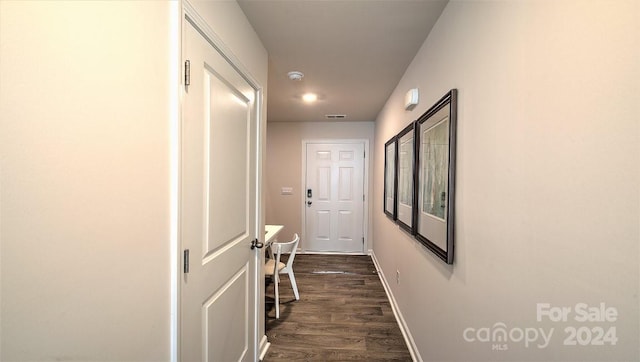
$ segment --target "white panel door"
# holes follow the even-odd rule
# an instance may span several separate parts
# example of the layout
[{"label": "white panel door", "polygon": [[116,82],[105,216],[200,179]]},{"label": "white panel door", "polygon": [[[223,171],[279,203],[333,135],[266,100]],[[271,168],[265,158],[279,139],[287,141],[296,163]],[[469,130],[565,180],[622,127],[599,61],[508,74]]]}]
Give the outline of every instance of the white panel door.
[{"label": "white panel door", "polygon": [[304,250],[309,251],[338,252],[364,252],[363,224],[364,204],[364,143],[332,144],[322,144],[308,143],[306,147],[306,178],[305,203],[305,239]]},{"label": "white panel door", "polygon": [[257,200],[256,195],[256,134],[257,124],[255,106],[256,92],[230,64],[187,20],[184,25],[185,33],[185,55],[190,63],[190,85],[186,87],[182,128],[181,208],[180,221],[182,250],[189,250],[189,270],[182,273],[180,310],[181,314],[180,355],[182,361],[237,361],[254,360],[256,353],[256,279],[255,250],[251,250],[251,243],[256,235]]}]

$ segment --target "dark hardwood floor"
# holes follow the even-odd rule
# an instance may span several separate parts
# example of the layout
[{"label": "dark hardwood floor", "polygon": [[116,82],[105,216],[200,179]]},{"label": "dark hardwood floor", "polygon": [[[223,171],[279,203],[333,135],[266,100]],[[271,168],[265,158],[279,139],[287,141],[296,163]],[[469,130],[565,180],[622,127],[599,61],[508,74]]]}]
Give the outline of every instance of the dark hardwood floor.
[{"label": "dark hardwood floor", "polygon": [[279,361],[411,361],[411,357],[371,258],[367,256],[297,254],[294,263],[294,270],[301,299],[296,301],[287,275],[282,275],[280,285],[280,319],[276,321],[274,304],[268,300],[274,295],[273,284],[269,283],[266,290],[267,305],[266,333],[271,345],[264,360],[268,362]]}]

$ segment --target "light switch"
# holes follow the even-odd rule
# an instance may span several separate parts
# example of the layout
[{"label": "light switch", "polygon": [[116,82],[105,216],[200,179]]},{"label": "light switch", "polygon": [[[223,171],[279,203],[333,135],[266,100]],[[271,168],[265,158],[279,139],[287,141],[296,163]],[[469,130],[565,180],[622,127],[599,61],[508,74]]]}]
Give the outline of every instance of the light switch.
[{"label": "light switch", "polygon": [[281,190],[281,195],[292,195],[293,192],[293,188],[291,187],[282,187]]}]

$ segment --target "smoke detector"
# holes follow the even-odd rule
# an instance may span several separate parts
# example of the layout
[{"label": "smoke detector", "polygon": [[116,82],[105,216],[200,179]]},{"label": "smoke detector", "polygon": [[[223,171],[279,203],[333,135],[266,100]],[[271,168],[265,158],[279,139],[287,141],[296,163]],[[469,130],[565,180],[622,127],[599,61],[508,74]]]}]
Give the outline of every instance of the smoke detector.
[{"label": "smoke detector", "polygon": [[290,80],[295,81],[301,81],[304,76],[304,74],[302,72],[298,71],[290,71],[292,72],[288,72],[287,74]]}]

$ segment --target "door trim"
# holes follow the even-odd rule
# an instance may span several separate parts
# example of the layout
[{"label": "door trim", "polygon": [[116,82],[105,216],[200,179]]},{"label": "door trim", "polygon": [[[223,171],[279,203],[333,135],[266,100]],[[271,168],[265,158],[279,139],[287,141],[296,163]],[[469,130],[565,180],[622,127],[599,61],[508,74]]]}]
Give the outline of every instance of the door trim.
[{"label": "door trim", "polygon": [[183,20],[189,21],[218,52],[229,62],[256,91],[263,91],[262,87],[238,58],[233,53],[202,17],[188,0],[183,0]]},{"label": "door trim", "polygon": [[[369,238],[369,201],[370,197],[369,190],[369,165],[372,158],[368,139],[302,139],[302,166],[301,185],[300,192],[302,201],[306,200],[306,175],[307,171],[306,158],[306,150],[308,144],[317,144],[321,143],[334,144],[363,144],[365,152],[363,176],[363,190],[365,198],[363,208],[363,232],[364,242],[361,253],[337,253],[331,252],[331,254],[350,255],[367,255],[371,249]],[[306,210],[305,203],[301,202],[300,208],[302,217],[301,240],[302,247],[299,253],[308,254],[325,254],[322,252],[315,252],[307,251],[305,246],[306,236]]]},{"label": "door trim", "polygon": [[[181,0],[180,18],[176,27],[178,42],[176,57],[179,57],[177,73],[180,79],[177,83],[178,106],[177,113],[177,120],[172,137],[172,141],[175,146],[172,150],[172,155],[175,165],[173,179],[172,192],[175,199],[172,210],[175,217],[172,233],[171,253],[172,257],[171,274],[170,358],[172,362],[181,361],[180,347],[181,343],[181,321],[180,314],[181,310],[182,242],[180,238],[180,190],[181,186],[180,171],[182,166],[181,161],[181,151],[182,144],[180,128],[184,118],[184,75],[182,66],[187,58],[184,39],[186,35],[185,27],[189,23],[206,39],[208,43],[226,59],[229,63],[249,84],[254,89],[256,96],[255,102],[256,122],[256,139],[251,141],[256,143],[256,223],[255,228],[257,234],[254,238],[264,235],[264,227],[262,211],[263,207],[262,197],[263,169],[262,149],[264,145],[264,117],[263,113],[264,101],[264,88],[208,24],[188,0]],[[260,261],[261,252],[257,252],[252,262],[255,263],[254,272],[250,277],[254,281],[255,295],[254,305],[257,309],[253,323],[256,345],[253,360],[257,360],[259,354],[267,352],[260,350],[266,337],[259,335],[261,331],[264,335],[264,328],[260,329],[259,321],[264,321],[264,308],[260,308],[261,302],[265,299],[260,287],[262,268]]]}]

